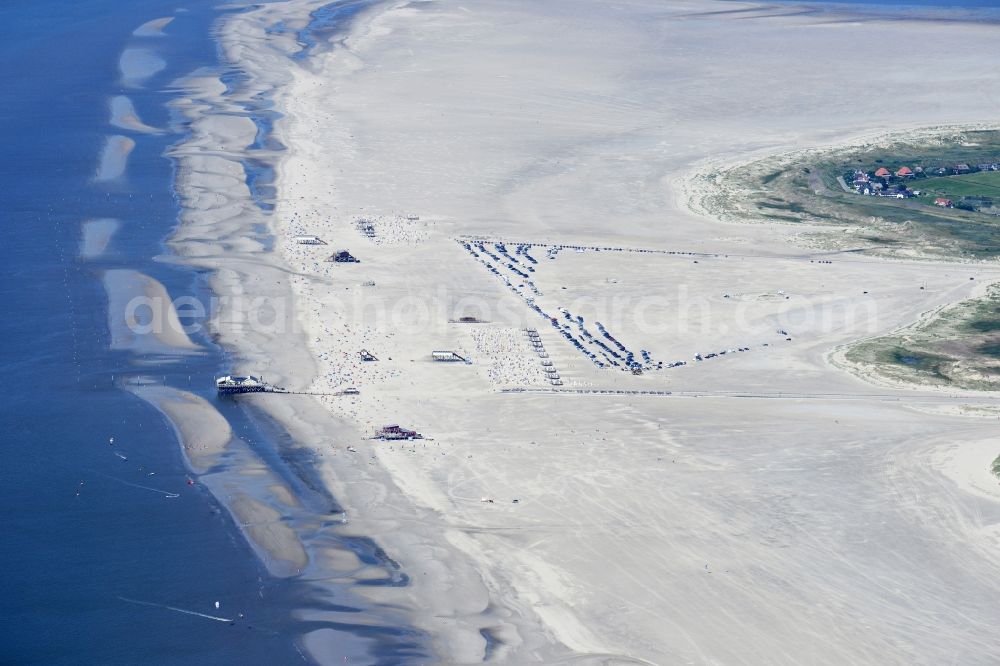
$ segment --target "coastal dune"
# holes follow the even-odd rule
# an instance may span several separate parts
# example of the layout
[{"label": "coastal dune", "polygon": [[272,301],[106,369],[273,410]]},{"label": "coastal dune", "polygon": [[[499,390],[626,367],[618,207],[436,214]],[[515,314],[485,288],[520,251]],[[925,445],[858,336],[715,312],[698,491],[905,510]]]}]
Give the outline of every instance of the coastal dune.
[{"label": "coastal dune", "polygon": [[[281,36],[268,43],[266,27],[284,19],[303,21],[316,2],[279,3],[242,14],[222,31],[225,51],[251,72],[246,95],[272,95],[283,116],[275,130],[286,152],[260,156],[278,161],[273,213],[254,203],[243,162],[257,135],[216,80],[195,79],[181,109],[192,121],[193,141],[177,149],[184,217],[172,242],[186,261],[216,270],[212,284],[220,293],[260,295],[293,303],[281,331],[232,323],[245,303],[223,307],[212,329],[245,369],[265,367],[305,395],[259,396],[252,403],[284,425],[298,447],[312,451],[325,484],[350,517],[339,534],[372,538],[407,577],[407,585],[355,586],[372,602],[406,609],[444,662],[878,664],[994,663],[1000,564],[994,548],[1000,505],[982,469],[996,423],[958,415],[991,404],[991,395],[874,386],[833,366],[827,359],[837,347],[898,328],[999,278],[995,263],[897,261],[811,249],[802,240],[823,230],[802,225],[724,223],[692,213],[683,196],[686,179],[700,169],[795,149],[845,144],[883,132],[927,125],[989,122],[996,106],[982,91],[998,74],[969,44],[989,37],[993,28],[975,23],[894,20],[730,2],[486,2],[387,3],[373,6],[305,64],[291,64],[296,45]],[[631,349],[686,365],[636,374],[593,364],[559,332],[560,321],[603,326]],[[858,76],[856,60],[828,54],[893,54],[933,39],[938,48],[915,72],[911,59],[880,58],[880,76]],[[534,328],[562,384],[545,381],[524,327]],[[385,443],[370,436],[392,422],[422,432],[426,439]],[[496,274],[483,264],[501,248],[527,247],[537,262],[496,262]],[[351,562],[340,553],[304,544],[310,562]],[[331,649],[319,630],[303,643],[319,661]],[[454,350],[472,363],[434,363],[433,350]],[[326,261],[344,248],[360,263]],[[317,235],[326,245],[301,244],[301,235]],[[266,223],[273,247],[253,230]]]}]

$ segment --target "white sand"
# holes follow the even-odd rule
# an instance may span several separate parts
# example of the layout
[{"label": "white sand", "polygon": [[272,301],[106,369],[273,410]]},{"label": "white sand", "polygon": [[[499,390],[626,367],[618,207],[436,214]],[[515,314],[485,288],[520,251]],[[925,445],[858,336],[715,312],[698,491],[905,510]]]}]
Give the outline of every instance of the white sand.
[{"label": "white sand", "polygon": [[129,47],[124,50],[119,59],[119,67],[122,85],[128,88],[140,88],[150,78],[165,68],[166,63],[154,50],[142,47]]},{"label": "white sand", "polygon": [[98,182],[107,182],[116,180],[122,177],[126,171],[128,157],[136,145],[134,140],[128,137],[120,135],[114,135],[107,138],[101,156],[94,178]]},{"label": "white sand", "polygon": [[132,131],[147,134],[158,134],[162,131],[141,121],[130,98],[124,95],[120,95],[112,98],[109,104],[111,115],[110,122],[113,126]]},{"label": "white sand", "polygon": [[80,258],[87,260],[93,260],[99,258],[105,253],[113,235],[120,226],[120,221],[108,218],[97,219],[85,221],[81,226],[81,235]]},{"label": "white sand", "polygon": [[139,37],[165,37],[164,28],[174,20],[174,17],[163,17],[161,18],[153,19],[143,24],[133,32],[133,35]]},{"label": "white sand", "polygon": [[[294,308],[281,333],[239,323],[247,303],[223,307],[214,329],[247,369],[265,367],[290,386],[326,392],[351,383],[360,396],[277,397],[255,401],[316,452],[330,489],[352,516],[346,531],[373,537],[413,580],[407,588],[366,588],[373,600],[407,607],[447,664],[484,659],[486,630],[498,640],[492,656],[507,663],[989,664],[1000,659],[992,631],[999,620],[1000,562],[995,546],[1000,503],[983,471],[996,438],[993,419],[952,416],[948,410],[991,398],[876,387],[832,367],[825,358],[838,345],[899,327],[999,276],[998,266],[882,261],[849,255],[813,256],[793,242],[801,227],[724,225],[687,211],[679,186],[697,168],[909,126],[993,121],[998,73],[975,45],[990,40],[993,27],[925,22],[833,21],[828,16],[715,2],[527,3],[488,0],[470,5],[452,2],[386,4],[360,20],[348,40],[301,68],[283,58],[295,45],[266,38],[264,27],[281,17],[301,19],[314,2],[269,4],[226,24],[225,49],[253,73],[249,91],[278,91],[283,144],[276,214],[266,217],[248,203],[239,158],[254,136],[242,119],[202,114],[226,110],[217,81],[195,79],[182,109],[193,120],[194,141],[178,150],[185,216],[174,245],[191,263],[218,268],[214,289],[280,298],[293,288]],[[628,346],[687,366],[636,376],[596,367],[526,305],[529,297],[557,317],[559,307],[605,324]],[[466,234],[539,243],[693,251],[707,256],[562,251],[553,259],[537,247],[536,295],[491,274],[454,240]],[[537,326],[550,358],[570,387],[667,392],[673,395],[500,393],[505,385],[545,386],[517,328]],[[434,439],[392,444],[363,438],[391,421],[417,429]],[[934,58],[878,57],[878,76],[859,75],[859,59],[903,52],[933,42]],[[472,356],[473,365],[431,363],[434,349],[453,349]],[[262,220],[272,225],[277,252],[269,252],[250,232]],[[487,324],[449,324],[472,306],[485,309]],[[333,265],[324,258],[346,247],[363,263]],[[375,240],[358,232],[358,216],[381,220]],[[698,363],[693,355],[742,347],[751,349]],[[319,234],[328,246],[297,245],[294,234]],[[377,364],[359,361],[361,348],[379,356]],[[317,634],[310,647],[329,656]]]},{"label": "white sand", "polygon": [[204,473],[217,463],[233,438],[233,434],[228,422],[213,406],[204,399],[189,392],[145,381],[135,381],[125,387],[134,394],[152,404],[166,417],[175,429],[189,467],[197,473]]},{"label": "white sand", "polygon": [[144,274],[128,269],[105,270],[103,283],[109,299],[108,309],[109,327],[111,334],[111,350],[128,350],[141,354],[179,354],[195,352],[201,347],[191,340],[181,323],[169,293],[160,282]]},{"label": "white sand", "polygon": [[210,402],[195,394],[158,384],[151,378],[137,377],[124,384],[124,388],[156,408],[168,421],[176,433],[185,462],[199,483],[204,484],[233,518],[260,559],[272,575],[279,577],[300,575],[309,563],[309,557],[298,534],[292,525],[296,523],[310,533],[316,534],[315,516],[304,518],[301,504],[277,474],[266,466],[245,442],[234,435],[228,421]]},{"label": "white sand", "polygon": [[[235,436],[226,418],[208,401],[192,393],[157,384],[152,378],[139,377],[125,383],[124,388],[156,408],[174,428],[186,464],[197,482],[206,486],[231,515],[264,565],[273,576],[282,577],[300,575],[309,564],[309,558],[297,528],[316,539],[319,518],[304,511],[302,505],[277,473],[265,464],[246,442]],[[343,567],[337,571],[350,570],[352,566],[338,563]]]},{"label": "white sand", "polygon": [[253,544],[257,546],[263,554],[262,558],[271,570],[280,575],[288,576],[300,572],[308,563],[308,557],[302,545],[291,528],[283,522],[281,513],[248,495],[236,493],[227,505],[239,520],[240,525],[249,535]]}]

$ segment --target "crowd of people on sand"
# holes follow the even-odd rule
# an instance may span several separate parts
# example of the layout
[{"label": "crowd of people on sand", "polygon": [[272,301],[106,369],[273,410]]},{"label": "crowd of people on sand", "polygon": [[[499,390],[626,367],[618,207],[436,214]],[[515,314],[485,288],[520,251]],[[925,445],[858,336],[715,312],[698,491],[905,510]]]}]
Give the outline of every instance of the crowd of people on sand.
[{"label": "crowd of people on sand", "polygon": [[[361,350],[370,350],[378,356],[391,347],[394,333],[347,320],[348,313],[327,307],[323,299],[329,292],[329,287],[304,276],[332,276],[338,266],[325,260],[332,250],[328,247],[296,243],[295,237],[315,234],[320,238],[333,236],[329,220],[321,220],[318,212],[313,220],[297,214],[292,215],[280,241],[280,250],[292,270],[287,279],[296,289],[298,306],[308,330],[307,340],[318,365],[315,378],[307,391],[316,395],[319,401],[344,415],[360,421],[362,404],[367,414],[379,411],[382,400],[376,393],[365,389],[391,381],[401,375],[395,364],[363,360]],[[342,395],[347,388],[360,388],[359,395]]]},{"label": "crowd of people on sand", "polygon": [[418,215],[373,215],[357,216],[347,221],[333,219],[318,211],[305,214],[296,212],[289,216],[282,236],[279,240],[280,250],[286,260],[296,269],[318,275],[332,277],[338,269],[328,258],[338,248],[327,243],[303,244],[295,239],[305,237],[314,237],[322,241],[329,241],[333,238],[343,239],[343,231],[352,228],[373,245],[393,245],[418,244],[429,236],[429,223],[420,219]]},{"label": "crowd of people on sand", "polygon": [[[343,286],[344,266],[328,259],[352,237],[364,246],[417,244],[428,236],[432,224],[416,215],[367,215],[344,218],[333,217],[318,210],[290,212],[275,245],[291,270],[286,280],[295,287],[298,311],[308,331],[307,341],[317,362],[316,377],[306,390],[322,403],[367,428],[383,425],[378,419],[395,417],[392,395],[376,389],[404,379],[398,365],[390,361],[396,333],[352,321],[349,313],[328,306],[331,282]],[[352,274],[352,286],[371,286],[375,283],[359,274]],[[368,350],[376,360],[365,360],[361,350]]]},{"label": "crowd of people on sand", "polygon": [[354,217],[353,224],[360,234],[376,245],[411,244],[416,244],[426,239],[429,233],[428,222],[420,220],[418,215],[365,215]]},{"label": "crowd of people on sand", "polygon": [[523,386],[548,384],[539,361],[529,346],[520,330],[515,328],[482,327],[471,331],[478,357],[489,360],[485,365],[487,377],[494,386]]},{"label": "crowd of people on sand", "polygon": [[320,317],[315,301],[310,301],[309,306],[313,315],[309,341],[318,364],[317,373],[309,390],[319,395],[324,403],[336,406],[340,410],[353,417],[359,417],[359,405],[361,401],[371,402],[375,395],[367,389],[362,392],[363,398],[335,395],[347,388],[370,387],[381,385],[400,377],[401,373],[394,365],[378,361],[364,361],[360,349],[385,349],[388,336],[369,326],[349,324],[337,315]]},{"label": "crowd of people on sand", "polygon": [[[325,260],[335,250],[325,243],[331,236],[330,222],[317,214],[311,215],[314,219],[308,219],[296,213],[290,218],[283,234],[278,240],[278,248],[288,265],[296,271],[313,275],[331,277],[335,269],[334,265]],[[323,244],[302,244],[295,238],[314,236],[324,242]]]}]

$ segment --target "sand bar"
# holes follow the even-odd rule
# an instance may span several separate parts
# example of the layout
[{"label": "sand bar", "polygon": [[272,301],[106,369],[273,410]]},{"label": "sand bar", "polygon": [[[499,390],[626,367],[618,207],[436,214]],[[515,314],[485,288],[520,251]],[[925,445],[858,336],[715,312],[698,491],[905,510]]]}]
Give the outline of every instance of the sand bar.
[{"label": "sand bar", "polygon": [[81,227],[82,232],[80,254],[81,259],[91,260],[96,259],[104,254],[112,237],[121,225],[120,221],[108,218],[85,221]]},{"label": "sand bar", "polygon": [[120,95],[112,98],[110,102],[111,117],[110,122],[113,126],[132,131],[147,134],[159,134],[161,130],[143,123],[138,116],[130,98],[124,95]]},{"label": "sand bar", "polygon": [[115,135],[108,138],[105,143],[94,179],[98,182],[104,182],[115,181],[124,175],[127,165],[128,156],[135,147],[135,141],[127,136]]},{"label": "sand bar", "polygon": [[165,37],[164,28],[174,20],[174,17],[163,17],[148,21],[133,31],[133,35],[137,37]]},{"label": "sand bar", "polygon": [[204,473],[219,461],[219,457],[233,438],[233,434],[228,422],[213,406],[204,399],[192,393],[138,379],[126,385],[128,389],[139,397],[154,405],[172,424],[182,446],[188,465],[197,473]]},{"label": "sand bar", "polygon": [[119,60],[119,68],[122,84],[129,88],[139,88],[148,79],[166,67],[166,62],[153,50],[140,47],[130,47],[123,51]]},{"label": "sand bar", "polygon": [[247,531],[252,541],[262,552],[262,557],[269,569],[277,575],[287,576],[297,574],[308,564],[308,557],[294,531],[283,522],[281,514],[271,507],[245,494],[235,493],[229,504],[231,510],[240,522],[241,528]]},{"label": "sand bar", "polygon": [[111,348],[115,350],[127,350],[137,353],[177,354],[194,352],[201,348],[186,334],[169,294],[161,283],[153,278],[133,270],[125,269],[105,270],[103,282],[108,296],[108,315],[111,334]]}]

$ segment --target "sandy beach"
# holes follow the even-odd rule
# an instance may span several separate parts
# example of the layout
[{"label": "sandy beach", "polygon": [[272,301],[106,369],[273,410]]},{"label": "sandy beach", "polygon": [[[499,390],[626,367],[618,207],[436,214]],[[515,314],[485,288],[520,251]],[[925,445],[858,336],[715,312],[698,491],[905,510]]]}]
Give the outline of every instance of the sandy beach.
[{"label": "sandy beach", "polygon": [[[370,538],[408,579],[408,585],[365,585],[366,573],[342,574],[360,596],[405,612],[428,636],[441,663],[986,664],[997,662],[1000,487],[987,470],[1000,451],[990,394],[877,385],[847,372],[829,359],[843,345],[903,327],[1000,279],[1000,266],[990,263],[888,259],[805,248],[806,225],[722,223],[691,210],[692,176],[710,165],[732,164],[775,153],[846,144],[886,131],[995,122],[997,72],[972,44],[991,40],[994,26],[964,22],[876,19],[783,6],[688,0],[674,3],[385,2],[354,18],[349,30],[299,62],[294,38],[266,30],[277,22],[300,26],[319,3],[294,0],[239,13],[221,27],[223,51],[249,73],[244,96],[269,95],[282,115],[273,129],[284,151],[255,147],[258,130],[213,76],[192,77],[178,109],[191,123],[192,139],[174,150],[184,215],[170,244],[187,263],[212,270],[211,287],[223,299],[211,331],[237,358],[236,371],[256,371],[302,395],[260,395],[247,400],[280,423],[313,463],[348,518],[339,533]],[[344,551],[304,541],[272,506],[259,507],[233,485],[234,514],[286,569],[351,571]],[[245,178],[250,157],[276,165],[274,210],[256,203]],[[370,439],[388,423],[418,430],[425,439],[391,442]],[[919,62],[889,56],[933,42],[936,56]],[[626,348],[646,363],[641,376],[613,363]],[[879,76],[857,75],[856,57],[879,58]],[[325,637],[319,629],[302,643],[322,663]],[[445,350],[470,362],[434,362],[430,353]],[[329,260],[344,249],[359,262]]]}]

